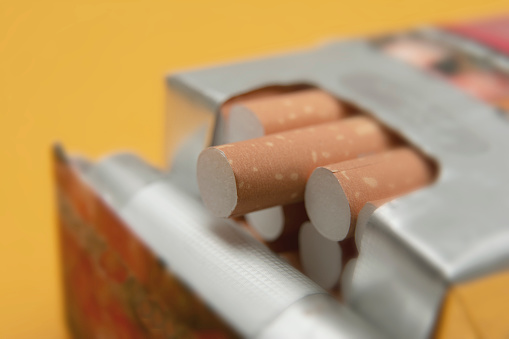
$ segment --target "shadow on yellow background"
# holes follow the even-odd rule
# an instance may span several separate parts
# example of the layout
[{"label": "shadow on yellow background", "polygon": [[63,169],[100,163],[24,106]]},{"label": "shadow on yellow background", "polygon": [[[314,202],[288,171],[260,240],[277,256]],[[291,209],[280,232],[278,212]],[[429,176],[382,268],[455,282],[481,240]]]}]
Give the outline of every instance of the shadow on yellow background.
[{"label": "shadow on yellow background", "polygon": [[163,164],[163,87],[163,76],[167,71],[206,65],[312,45],[327,38],[406,28],[415,25],[481,16],[509,10],[509,1],[430,0],[354,1],[167,1],[1,1],[0,9],[0,142],[2,184],[0,190],[0,224],[2,228],[0,239],[0,338],[62,338],[68,336],[63,320],[56,236],[55,211],[50,161],[50,145],[59,139],[69,150],[94,158],[118,150],[134,150],[156,164]]}]

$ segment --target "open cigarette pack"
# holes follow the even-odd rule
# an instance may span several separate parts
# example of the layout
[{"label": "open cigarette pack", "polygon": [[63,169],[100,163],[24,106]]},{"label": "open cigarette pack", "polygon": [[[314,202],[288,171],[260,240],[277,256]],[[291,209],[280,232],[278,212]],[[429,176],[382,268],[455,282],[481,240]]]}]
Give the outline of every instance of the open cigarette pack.
[{"label": "open cigarette pack", "polygon": [[509,17],[490,19],[331,42],[305,50],[243,62],[172,74],[167,77],[167,169],[157,169],[130,153],[115,154],[93,163],[82,157],[69,155],[59,145],[54,151],[61,251],[67,320],[74,336],[81,338],[431,338],[509,338],[509,181],[509,114]]}]

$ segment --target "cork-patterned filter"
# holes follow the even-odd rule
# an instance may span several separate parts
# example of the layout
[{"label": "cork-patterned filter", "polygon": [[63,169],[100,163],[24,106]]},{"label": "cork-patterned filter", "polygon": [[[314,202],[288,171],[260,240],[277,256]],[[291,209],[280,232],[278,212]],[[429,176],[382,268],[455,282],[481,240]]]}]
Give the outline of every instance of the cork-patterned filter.
[{"label": "cork-patterned filter", "polygon": [[228,124],[228,141],[235,142],[260,137],[266,135],[326,122],[335,120],[346,116],[347,112],[346,107],[333,96],[322,90],[318,89],[309,89],[289,93],[255,98],[242,101],[234,105],[231,109]]},{"label": "cork-patterned filter", "polygon": [[[310,88],[311,89],[298,90],[288,93],[271,94],[257,97],[245,98],[234,104],[230,112],[228,124],[229,129],[228,141],[233,142],[251,139],[274,133],[335,120],[346,115],[346,108],[337,99],[326,92],[318,89]],[[296,242],[282,247],[297,248],[297,234],[302,223],[308,220],[304,204],[298,203],[282,206],[276,206],[246,214],[245,219],[264,240],[271,243]],[[296,236],[287,236],[291,233]]]},{"label": "cork-patterned filter", "polygon": [[236,104],[241,103],[245,101],[255,100],[259,98],[266,98],[276,96],[287,93],[294,92],[308,88],[310,86],[299,84],[298,85],[284,86],[268,86],[247,92],[236,96],[232,98],[227,101],[222,105],[220,110],[221,114],[225,120],[228,120],[232,107]]},{"label": "cork-patterned filter", "polygon": [[317,167],[387,150],[395,146],[396,140],[375,121],[366,117],[354,117],[342,120],[266,136],[260,138],[207,148],[200,154],[197,165],[198,183],[203,201],[209,210],[218,217],[226,217],[240,215],[270,207],[298,202],[303,200],[306,182],[313,169]]},{"label": "cork-patterned filter", "polygon": [[426,185],[432,181],[434,172],[429,163],[419,154],[409,148],[403,147],[389,152],[317,168],[310,177],[306,187],[305,202],[307,212],[311,221],[322,235],[332,240],[338,241],[353,235],[358,214],[366,202],[390,197],[396,195],[402,194]]}]

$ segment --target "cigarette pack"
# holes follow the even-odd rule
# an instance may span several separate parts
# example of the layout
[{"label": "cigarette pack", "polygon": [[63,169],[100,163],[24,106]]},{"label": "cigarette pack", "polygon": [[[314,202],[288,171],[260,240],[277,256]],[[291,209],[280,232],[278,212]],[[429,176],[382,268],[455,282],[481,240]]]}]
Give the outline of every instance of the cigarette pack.
[{"label": "cigarette pack", "polygon": [[341,40],[304,50],[260,59],[170,74],[167,78],[166,170],[157,170],[132,154],[114,154],[94,164],[82,158],[67,155],[60,146],[54,149],[63,271],[68,321],[75,337],[290,338],[506,338],[509,334],[509,225],[505,212],[509,205],[509,158],[507,152],[509,141],[509,35],[509,16],[472,22],[419,28],[410,31]]}]

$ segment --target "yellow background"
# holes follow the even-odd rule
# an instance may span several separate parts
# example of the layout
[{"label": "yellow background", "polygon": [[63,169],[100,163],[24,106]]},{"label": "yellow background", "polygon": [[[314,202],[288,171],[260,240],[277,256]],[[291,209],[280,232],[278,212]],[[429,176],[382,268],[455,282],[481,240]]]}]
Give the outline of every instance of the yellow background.
[{"label": "yellow background", "polygon": [[0,0],[0,152],[1,157],[0,218],[0,338],[58,338],[67,337],[62,314],[55,218],[50,159],[50,145],[57,140],[62,141],[68,150],[95,158],[106,153],[122,149],[135,150],[157,165],[163,163],[163,76],[167,71],[204,65],[310,45],[326,38],[404,28],[419,24],[480,16],[509,10],[509,1],[430,0],[354,1],[199,1],[195,0],[165,1],[12,1]]}]

